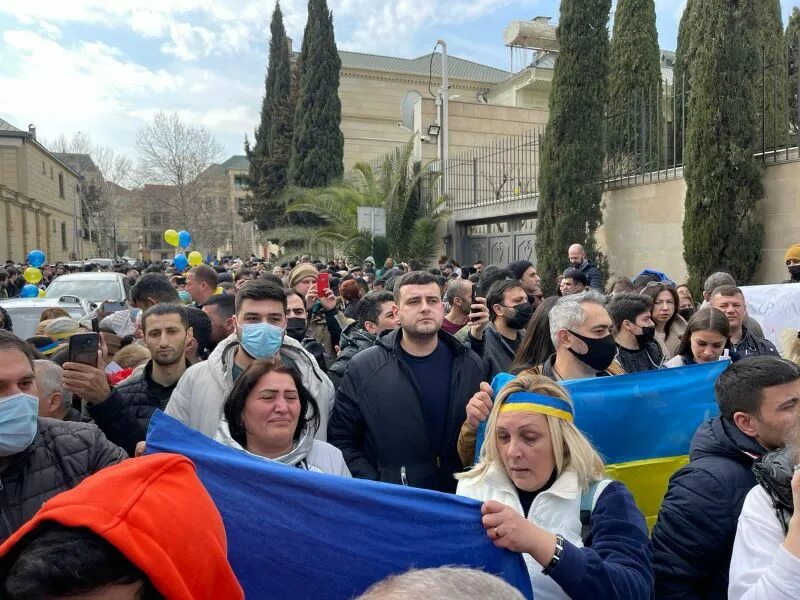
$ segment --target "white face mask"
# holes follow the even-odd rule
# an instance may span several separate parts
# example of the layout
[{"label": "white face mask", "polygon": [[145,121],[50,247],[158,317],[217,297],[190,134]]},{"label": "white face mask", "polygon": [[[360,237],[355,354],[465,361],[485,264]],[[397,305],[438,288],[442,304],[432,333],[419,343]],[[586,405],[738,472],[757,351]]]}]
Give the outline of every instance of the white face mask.
[{"label": "white face mask", "polygon": [[36,434],[38,423],[38,415],[39,401],[37,397],[22,392],[0,399],[0,456],[5,457],[14,455],[26,449],[32,442]]}]

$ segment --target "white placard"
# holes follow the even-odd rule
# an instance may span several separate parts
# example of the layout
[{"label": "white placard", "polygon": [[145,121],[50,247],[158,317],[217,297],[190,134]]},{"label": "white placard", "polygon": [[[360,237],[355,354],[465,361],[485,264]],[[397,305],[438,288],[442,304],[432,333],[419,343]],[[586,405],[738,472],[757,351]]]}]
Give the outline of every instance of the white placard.
[{"label": "white placard", "polygon": [[370,207],[358,207],[357,211],[358,221],[358,227],[359,231],[366,230],[371,232],[375,236],[386,236],[386,212],[384,208]]},{"label": "white placard", "polygon": [[782,353],[781,337],[788,328],[800,332],[800,284],[775,284],[773,285],[751,286],[741,288],[745,296],[748,314],[760,323],[766,338],[773,342]]}]

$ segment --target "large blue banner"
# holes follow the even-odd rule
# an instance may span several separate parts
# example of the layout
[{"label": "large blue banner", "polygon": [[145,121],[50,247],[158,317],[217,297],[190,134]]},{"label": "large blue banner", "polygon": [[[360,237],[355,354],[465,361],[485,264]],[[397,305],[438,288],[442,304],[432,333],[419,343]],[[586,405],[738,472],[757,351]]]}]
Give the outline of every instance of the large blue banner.
[{"label": "large blue banner", "polygon": [[414,568],[459,565],[478,568],[497,574],[532,598],[529,577],[521,555],[495,548],[481,525],[480,503],[474,500],[430,491],[316,473],[272,463],[221,445],[158,411],[151,420],[147,438],[147,452],[170,452],[185,455],[196,464],[198,475],[219,509],[226,527],[230,561],[248,598],[309,599],[351,599],[385,577]]}]

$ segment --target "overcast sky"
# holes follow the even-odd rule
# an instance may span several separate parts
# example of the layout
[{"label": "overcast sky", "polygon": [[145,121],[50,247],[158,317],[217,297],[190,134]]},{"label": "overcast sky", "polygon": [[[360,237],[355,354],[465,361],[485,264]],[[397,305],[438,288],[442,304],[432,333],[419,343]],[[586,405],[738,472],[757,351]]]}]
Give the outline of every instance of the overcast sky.
[{"label": "overcast sky", "polygon": [[[273,0],[0,0],[0,117],[23,129],[35,122],[40,136],[50,139],[77,131],[88,133],[94,141],[134,157],[136,131],[156,110],[178,111],[185,120],[206,126],[224,144],[227,155],[241,154],[245,134],[252,136],[263,92],[269,18],[274,6]],[[340,49],[413,58],[430,52],[437,38],[446,39],[451,54],[507,70],[509,57],[502,40],[503,29],[511,20],[532,18],[539,15],[558,17],[558,0],[328,0],[333,11],[337,43]],[[674,49],[683,0],[656,0],[661,48]],[[306,0],[282,0],[287,31],[298,51],[306,16]],[[785,23],[796,0],[782,0]]]}]

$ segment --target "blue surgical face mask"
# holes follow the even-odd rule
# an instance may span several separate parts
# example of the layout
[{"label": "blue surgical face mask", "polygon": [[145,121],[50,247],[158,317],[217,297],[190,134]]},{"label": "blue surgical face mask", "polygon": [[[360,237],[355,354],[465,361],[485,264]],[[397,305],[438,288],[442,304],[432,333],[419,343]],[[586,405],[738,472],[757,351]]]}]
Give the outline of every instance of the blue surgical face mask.
[{"label": "blue surgical face mask", "polygon": [[39,401],[37,397],[24,393],[19,393],[0,399],[0,456],[5,457],[11,456],[24,450],[32,443],[37,430]]},{"label": "blue surgical face mask", "polygon": [[241,344],[246,353],[255,359],[269,358],[275,355],[280,349],[283,342],[284,330],[280,327],[264,322],[259,323],[240,325],[241,329]]},{"label": "blue surgical face mask", "polygon": [[182,290],[177,293],[184,304],[190,304],[192,300],[190,295],[188,291]]},{"label": "blue surgical face mask", "polygon": [[141,309],[137,308],[130,308],[129,311],[130,316],[133,321],[135,321],[138,317],[141,311]]}]

